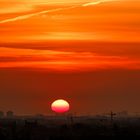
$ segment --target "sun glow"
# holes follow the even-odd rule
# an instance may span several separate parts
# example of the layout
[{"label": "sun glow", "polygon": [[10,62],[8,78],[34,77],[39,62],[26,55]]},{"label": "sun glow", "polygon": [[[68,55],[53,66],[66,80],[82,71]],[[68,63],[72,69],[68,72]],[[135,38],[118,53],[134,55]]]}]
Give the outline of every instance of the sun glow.
[{"label": "sun glow", "polygon": [[69,111],[70,107],[69,103],[66,101],[62,99],[61,99],[54,101],[51,105],[52,112],[53,111],[57,113],[63,113]]}]

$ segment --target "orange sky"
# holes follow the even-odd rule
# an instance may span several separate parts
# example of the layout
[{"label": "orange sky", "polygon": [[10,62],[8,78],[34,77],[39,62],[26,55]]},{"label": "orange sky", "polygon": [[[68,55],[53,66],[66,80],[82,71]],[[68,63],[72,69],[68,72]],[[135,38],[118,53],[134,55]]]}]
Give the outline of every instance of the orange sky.
[{"label": "orange sky", "polygon": [[[87,103],[94,90],[92,83],[97,84],[95,88],[95,99],[96,105],[102,100],[97,95],[100,88],[104,88],[107,92],[112,79],[114,89],[109,90],[108,94],[104,94],[104,98],[103,107],[106,103],[106,108],[111,109],[107,103],[108,99],[105,97],[108,95],[113,98],[113,96],[110,92],[115,92],[116,99],[120,101],[111,108],[118,110],[123,102],[125,102],[124,109],[126,108],[132,110],[136,109],[136,105],[127,107],[127,103],[133,96],[135,100],[139,98],[139,88],[137,85],[140,80],[134,80],[140,76],[140,0],[71,0],[70,2],[66,0],[26,0],[22,1],[16,0],[0,0],[0,80],[5,82],[3,84],[0,82],[1,94],[0,96],[3,101],[8,100],[5,102],[1,103],[2,108],[8,107],[15,102],[20,86],[23,90],[23,93],[21,93],[21,97],[25,95],[25,89],[30,91],[32,96],[35,91],[33,88],[33,84],[37,85],[38,83],[30,81],[29,76],[32,80],[35,77],[40,79],[40,83],[37,91],[42,90],[42,94],[40,96],[41,100],[31,101],[35,104],[41,104],[34,112],[39,111],[42,104],[42,99],[47,90],[43,84],[44,80],[48,84],[50,83],[40,74],[40,70],[51,79],[58,81],[57,78],[61,81],[60,75],[64,81],[59,86],[65,85],[64,89],[57,86],[57,82],[53,85],[53,81],[48,87],[48,94],[45,98],[49,96],[52,100],[55,96],[59,98],[59,95],[66,98],[70,97],[71,102],[75,103],[78,97],[81,92],[89,92]],[[15,75],[15,83],[18,83],[18,80],[23,78],[23,83],[11,86],[12,80],[7,84],[8,79],[7,75],[13,78],[11,74]],[[125,91],[135,91],[135,96],[129,94],[129,99],[125,101]],[[80,82],[74,86],[74,77],[83,80],[87,76],[87,82],[78,81]],[[119,81],[116,76],[117,71],[119,71],[118,77],[125,82],[124,87],[119,85]],[[5,98],[4,94],[9,96],[11,90],[13,94],[13,100]],[[30,84],[24,87],[24,86],[28,78]],[[66,95],[66,93],[69,87],[70,83],[72,88]],[[113,78],[109,79],[105,76],[110,74]],[[117,88],[120,94],[116,95],[115,88]],[[56,78],[48,74],[50,73],[56,74]],[[84,103],[84,95],[80,101],[80,103]],[[16,107],[17,104],[15,103],[14,109],[21,113]],[[98,81],[98,83],[94,82],[94,77]],[[68,76],[72,74],[73,80]],[[101,105],[98,109],[102,112]],[[132,84],[130,78],[136,84]],[[26,77],[25,79],[21,76],[22,74]],[[88,107],[92,104],[90,100]],[[6,85],[10,87],[8,91]],[[39,93],[35,93],[38,98]],[[96,72],[98,72],[98,76],[96,77]],[[103,86],[102,82],[107,84]],[[53,92],[59,92],[58,95]],[[29,73],[33,71],[35,74]],[[126,74],[123,78],[123,76],[126,71]],[[103,94],[103,89],[100,93]],[[78,109],[78,104],[75,110]],[[83,86],[83,89],[79,87]],[[96,100],[100,100],[98,103]],[[55,86],[56,90],[53,89]],[[127,87],[131,88],[128,90]],[[16,71],[18,76],[16,76]]]},{"label": "orange sky", "polygon": [[[37,1],[35,6],[33,1],[28,4],[18,4],[23,6],[21,8],[15,4],[9,8],[6,1],[5,7],[0,10],[1,17],[0,15],[0,29],[1,33],[0,37],[2,42],[11,42],[36,41],[59,40],[82,40],[105,41],[110,41],[133,42],[139,42],[140,34],[139,35],[140,26],[139,28],[140,18],[139,11],[140,1],[120,1],[122,2],[116,1],[99,1],[99,2],[90,3],[94,5],[89,5],[88,6],[86,2],[68,5],[66,4],[61,5],[53,4],[41,4]],[[5,4],[1,4],[2,6]]]},{"label": "orange sky", "polygon": [[[22,57],[26,57],[23,52],[29,53],[34,60],[35,54],[30,53],[30,50],[17,50],[5,48],[7,51],[3,52],[6,43],[16,43],[45,42],[54,42],[61,41],[59,42],[68,41],[83,41],[87,42],[88,41],[92,42],[91,44],[95,42],[112,42],[117,43],[124,42],[139,43],[140,35],[140,25],[139,27],[140,19],[140,8],[139,10],[140,2],[138,1],[125,1],[127,0],[119,1],[102,0],[96,1],[71,1],[71,4],[64,0],[58,1],[37,1],[28,1],[20,2],[15,0],[10,2],[1,0],[0,5],[2,8],[0,11],[0,43],[2,48],[0,48],[0,58],[6,52],[17,52],[9,56],[14,58],[17,57],[23,53]],[[82,67],[89,67],[87,63],[85,66],[85,61],[82,59],[87,59],[86,64],[89,58],[94,56],[94,54],[91,54],[87,48],[84,58],[81,58],[79,62],[79,60],[74,59],[73,53],[75,53],[74,50],[71,50],[71,56],[67,56],[67,52],[63,48],[63,53],[66,53],[67,60],[62,59],[57,59],[58,56],[56,57],[55,62],[51,60],[48,62],[44,62],[45,60],[39,64],[33,60],[32,64],[36,66],[47,67],[52,68],[56,67],[60,69],[68,66],[72,67],[78,64]],[[112,63],[112,68],[116,64],[117,67],[125,67],[124,60],[126,63],[126,67],[130,67],[139,68],[139,58],[135,59],[127,58],[130,56],[123,56],[123,61],[118,60],[117,63]],[[91,68],[96,66],[107,67],[103,65],[107,65],[108,68],[108,62],[106,60],[101,62],[100,58],[95,60],[91,58],[89,64]],[[18,66],[18,62],[10,62],[6,64],[1,62],[1,67],[5,66],[7,67]],[[47,56],[44,57],[48,58],[49,52],[45,51],[41,51]],[[111,58],[117,57],[119,58],[121,56],[110,56]],[[25,60],[24,66],[29,65]],[[31,52],[36,52],[36,50],[31,50]],[[85,46],[81,46],[81,48],[85,48]],[[100,57],[106,57],[105,55]],[[95,53],[95,55],[100,55]],[[82,54],[75,54],[78,55]]]}]

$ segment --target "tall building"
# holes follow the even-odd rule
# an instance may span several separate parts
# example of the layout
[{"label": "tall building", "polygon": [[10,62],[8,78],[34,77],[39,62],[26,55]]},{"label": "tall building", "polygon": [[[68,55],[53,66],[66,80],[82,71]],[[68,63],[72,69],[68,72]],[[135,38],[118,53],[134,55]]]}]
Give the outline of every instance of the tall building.
[{"label": "tall building", "polygon": [[0,118],[3,118],[4,116],[4,112],[2,111],[0,111]]},{"label": "tall building", "polygon": [[118,112],[117,115],[119,117],[128,117],[128,115],[129,115],[127,111],[121,111],[123,112]]},{"label": "tall building", "polygon": [[6,114],[7,117],[10,118],[14,117],[14,112],[10,111],[9,110]]}]

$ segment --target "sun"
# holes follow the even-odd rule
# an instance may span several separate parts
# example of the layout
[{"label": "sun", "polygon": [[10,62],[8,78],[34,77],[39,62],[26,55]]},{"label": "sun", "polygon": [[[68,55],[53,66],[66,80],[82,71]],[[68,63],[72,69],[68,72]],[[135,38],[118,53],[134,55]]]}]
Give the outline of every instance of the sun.
[{"label": "sun", "polygon": [[70,107],[69,103],[65,100],[61,99],[57,99],[59,100],[55,100],[51,105],[52,112],[53,111],[57,113],[64,113],[68,111],[69,111]]}]

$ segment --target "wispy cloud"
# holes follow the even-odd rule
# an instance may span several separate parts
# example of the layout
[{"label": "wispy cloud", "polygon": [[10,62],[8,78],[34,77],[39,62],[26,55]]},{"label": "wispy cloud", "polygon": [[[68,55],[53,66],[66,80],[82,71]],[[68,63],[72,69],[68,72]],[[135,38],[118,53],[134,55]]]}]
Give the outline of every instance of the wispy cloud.
[{"label": "wispy cloud", "polygon": [[82,6],[87,7],[85,6],[97,5],[103,2],[106,2],[103,0],[99,0],[101,1],[97,1],[88,3],[83,4]]},{"label": "wispy cloud", "polygon": [[4,48],[0,48],[0,53],[1,51],[0,58],[0,68],[4,68],[17,67],[17,68],[22,67],[37,68],[58,70],[62,71],[64,70],[68,71],[75,70],[81,71],[100,69],[112,69],[116,68],[131,69],[140,69],[140,60],[138,59],[134,59],[124,56],[115,56],[101,55],[96,53],[88,52],[76,52],[70,51],[72,52],[62,51],[45,50],[25,49],[20,49],[8,48],[2,47]]},{"label": "wispy cloud", "polygon": [[60,11],[64,8],[56,8],[58,9],[48,10],[39,12],[25,15],[19,16],[12,18],[0,21],[1,25],[3,23],[13,22],[18,20],[22,20],[30,18],[36,16],[43,14],[54,12],[59,11]]},{"label": "wispy cloud", "polygon": [[106,0],[101,0],[99,1],[87,3],[81,5],[80,3],[80,5],[76,5],[64,8],[60,8],[49,10],[42,11],[30,14],[23,15],[12,18],[6,19],[0,21],[0,24],[12,22],[20,20],[23,20],[36,16],[48,13],[51,13],[59,11],[67,10],[79,7],[84,7],[88,6],[95,5],[99,4],[103,2],[106,2]]}]

